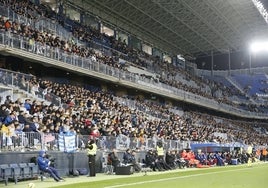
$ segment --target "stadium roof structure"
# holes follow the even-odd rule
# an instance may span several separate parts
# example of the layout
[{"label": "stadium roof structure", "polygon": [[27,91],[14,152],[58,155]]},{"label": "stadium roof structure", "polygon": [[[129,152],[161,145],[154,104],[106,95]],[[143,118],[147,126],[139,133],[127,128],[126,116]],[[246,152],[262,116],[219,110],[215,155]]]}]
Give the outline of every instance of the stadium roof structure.
[{"label": "stadium roof structure", "polygon": [[207,55],[212,51],[221,53],[225,53],[229,50],[234,51],[243,50],[248,47],[249,40],[257,38],[268,38],[268,26],[264,19],[251,0],[64,0],[70,5],[75,6],[79,9],[97,16],[102,20],[111,24],[116,27],[123,29],[129,33],[142,39],[150,44],[154,44],[153,47],[157,47],[170,53],[188,55],[192,57]]}]

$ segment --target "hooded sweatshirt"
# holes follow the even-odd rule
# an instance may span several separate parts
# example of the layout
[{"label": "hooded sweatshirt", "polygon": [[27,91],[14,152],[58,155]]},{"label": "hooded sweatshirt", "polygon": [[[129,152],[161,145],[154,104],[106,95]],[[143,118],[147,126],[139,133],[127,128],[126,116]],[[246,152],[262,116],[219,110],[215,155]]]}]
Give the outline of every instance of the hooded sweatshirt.
[{"label": "hooded sweatshirt", "polygon": [[48,159],[44,157],[45,151],[41,150],[39,153],[39,155],[37,159],[37,163],[39,167],[39,169],[43,171],[47,169],[49,166],[49,161]]}]

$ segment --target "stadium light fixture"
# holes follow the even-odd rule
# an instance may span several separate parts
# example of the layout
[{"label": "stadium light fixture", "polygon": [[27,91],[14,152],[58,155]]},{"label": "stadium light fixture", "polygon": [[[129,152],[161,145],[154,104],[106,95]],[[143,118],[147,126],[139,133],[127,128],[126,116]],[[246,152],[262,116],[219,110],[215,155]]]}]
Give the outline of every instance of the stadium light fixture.
[{"label": "stadium light fixture", "polygon": [[260,41],[258,42],[253,42],[250,46],[250,51],[253,53],[264,52],[268,52],[268,41],[260,42]]},{"label": "stadium light fixture", "polygon": [[257,0],[252,0],[252,1],[254,5],[258,10],[268,25],[268,15],[267,11],[263,5],[261,1]]}]

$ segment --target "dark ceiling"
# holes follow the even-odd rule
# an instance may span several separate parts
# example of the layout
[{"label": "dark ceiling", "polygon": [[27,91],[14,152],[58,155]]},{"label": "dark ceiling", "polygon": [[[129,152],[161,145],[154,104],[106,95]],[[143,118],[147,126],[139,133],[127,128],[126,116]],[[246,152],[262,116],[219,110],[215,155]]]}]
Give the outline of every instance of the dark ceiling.
[{"label": "dark ceiling", "polygon": [[[196,57],[210,54],[210,51],[214,51],[214,53],[225,53],[229,50],[234,51],[238,51],[245,50],[248,46],[249,42],[255,39],[263,39],[268,37],[268,28],[267,24],[256,8],[251,0],[67,0],[68,4],[73,4],[86,12],[89,12],[110,23],[116,27],[121,28],[154,46],[172,54],[181,54]],[[264,2],[268,7],[268,2]]]}]

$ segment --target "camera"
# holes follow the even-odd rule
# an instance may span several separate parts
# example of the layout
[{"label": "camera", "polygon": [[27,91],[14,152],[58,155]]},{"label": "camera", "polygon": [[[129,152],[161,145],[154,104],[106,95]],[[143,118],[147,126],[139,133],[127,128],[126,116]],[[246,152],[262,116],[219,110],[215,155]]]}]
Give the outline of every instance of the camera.
[{"label": "camera", "polygon": [[50,166],[55,167],[55,164],[56,158],[55,158],[48,154],[46,154],[45,157],[46,158],[50,161]]}]

